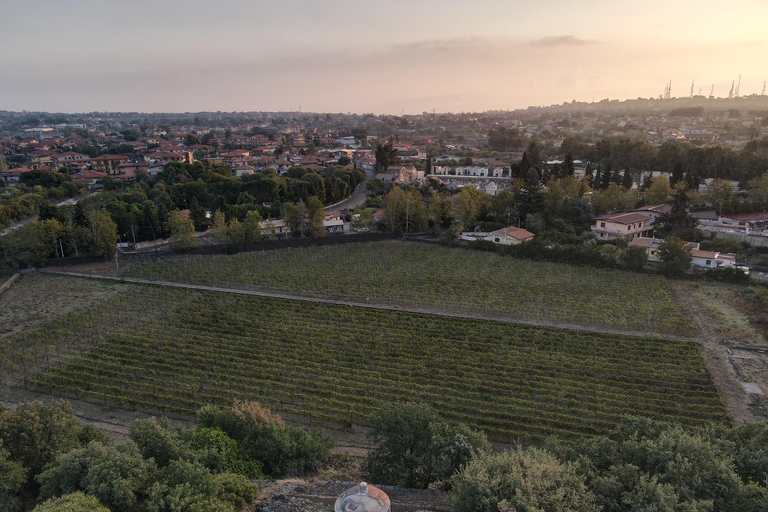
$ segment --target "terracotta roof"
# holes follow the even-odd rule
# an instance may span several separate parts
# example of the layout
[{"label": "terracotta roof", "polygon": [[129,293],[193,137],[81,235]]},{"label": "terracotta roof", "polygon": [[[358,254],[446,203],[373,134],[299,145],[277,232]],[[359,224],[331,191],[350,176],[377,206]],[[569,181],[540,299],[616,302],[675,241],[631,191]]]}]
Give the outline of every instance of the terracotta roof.
[{"label": "terracotta roof", "polygon": [[720,215],[724,218],[741,221],[753,222],[768,221],[768,212],[756,212],[754,213],[742,213],[738,214]]},{"label": "terracotta roof", "polygon": [[606,221],[623,224],[631,224],[636,222],[640,222],[648,220],[651,220],[651,217],[640,213],[634,212],[630,212],[628,213],[617,214],[598,217],[597,219],[602,221]]},{"label": "terracotta roof", "polygon": [[534,234],[522,228],[511,226],[506,228],[501,229],[491,232],[492,235],[503,236],[508,236],[516,239],[517,240],[524,240],[529,239],[535,237]]},{"label": "terracotta roof", "polygon": [[637,212],[643,211],[647,211],[656,213],[667,214],[671,211],[672,207],[670,204],[661,204],[657,205],[650,205],[646,206],[636,209]]}]

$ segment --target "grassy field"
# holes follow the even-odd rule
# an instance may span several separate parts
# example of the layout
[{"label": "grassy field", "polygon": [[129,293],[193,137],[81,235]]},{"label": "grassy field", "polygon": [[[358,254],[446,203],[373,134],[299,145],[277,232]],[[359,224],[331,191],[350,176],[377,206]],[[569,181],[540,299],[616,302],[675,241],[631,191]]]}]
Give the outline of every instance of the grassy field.
[{"label": "grassy field", "polygon": [[724,410],[694,343],[537,327],[254,297],[234,294],[163,289],[159,287],[122,285],[126,290],[94,306],[71,312],[51,323],[0,342],[2,372],[12,376],[27,375],[26,386],[53,394],[133,408],[191,416],[203,403],[230,404],[235,398],[260,400],[281,412],[303,415],[320,425],[366,425],[366,418],[385,401],[416,400],[432,403],[446,418],[480,427],[498,440],[540,441],[551,435],[569,439],[606,432],[623,414],[641,414],[688,424],[725,420]]},{"label": "grassy field", "polygon": [[664,278],[634,273],[514,259],[490,253],[449,248],[424,244],[392,241],[249,253],[227,256],[183,256],[168,260],[134,262],[126,271],[127,276],[167,281],[269,291],[437,311],[466,313],[532,322],[669,335],[691,335],[691,328],[681,315]]}]

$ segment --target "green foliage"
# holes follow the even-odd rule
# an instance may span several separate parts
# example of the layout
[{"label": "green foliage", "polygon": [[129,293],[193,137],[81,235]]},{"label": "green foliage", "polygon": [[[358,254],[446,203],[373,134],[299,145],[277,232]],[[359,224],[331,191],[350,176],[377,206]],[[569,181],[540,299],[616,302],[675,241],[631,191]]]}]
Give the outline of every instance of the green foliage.
[{"label": "green foliage", "polygon": [[597,502],[605,512],[617,512],[641,510],[699,511],[764,510],[768,503],[768,491],[765,480],[755,482],[754,477],[764,477],[765,462],[759,459],[765,452],[765,426],[750,427],[746,430],[710,426],[691,431],[685,430],[682,426],[638,418],[626,418],[608,435],[581,441],[563,451],[565,459],[577,464],[597,498]]},{"label": "green foliage", "polygon": [[0,439],[0,512],[11,512],[17,509],[20,503],[16,496],[27,479],[25,469],[21,463],[16,461],[12,460],[9,452],[2,448],[2,439]]},{"label": "green foliage", "polygon": [[229,472],[244,476],[251,479],[262,479],[266,478],[262,471],[263,464],[241,447],[239,443],[230,437],[220,428],[197,428],[192,431],[190,439],[190,446],[196,451],[198,459],[207,467],[217,472]]},{"label": "green foliage", "polygon": [[457,512],[557,512],[563,511],[582,512],[596,512],[600,510],[592,493],[587,488],[584,477],[578,474],[576,465],[561,462],[551,453],[535,448],[524,449],[519,448],[499,454],[485,453],[470,463],[464,471],[455,477],[453,491],[451,495],[452,511]]},{"label": "green foliage", "polygon": [[674,277],[679,276],[686,272],[691,266],[692,259],[690,246],[684,241],[673,236],[668,238],[659,246],[658,255],[662,263],[661,268],[661,273],[668,277]]},{"label": "green foliage", "polygon": [[183,251],[192,249],[198,247],[198,239],[194,236],[195,227],[191,218],[182,211],[177,210],[170,213],[168,220],[166,224],[166,228],[170,233],[170,241],[169,245],[172,250],[179,251]]},{"label": "green foliage", "polygon": [[254,402],[237,402],[232,409],[211,406],[203,407],[198,414],[198,423],[204,427],[220,429],[240,444],[242,451],[240,457],[240,462],[255,471],[249,460],[256,459],[262,463],[266,474],[275,477],[291,474],[302,474],[316,470],[319,464],[327,458],[331,444],[331,439],[319,432],[310,432],[300,428],[286,427],[281,418]]},{"label": "green foliage", "polygon": [[181,458],[186,451],[179,434],[170,429],[169,422],[165,419],[158,420],[154,418],[135,420],[130,429],[130,437],[136,444],[143,458],[153,458],[160,469],[166,466],[172,461]]},{"label": "green foliage", "polygon": [[[499,246],[490,242],[481,242],[488,254],[417,243],[383,242],[330,246],[294,251],[271,251],[216,258],[213,265],[210,258],[168,261],[135,265],[129,272],[129,276],[175,282],[217,284],[233,288],[262,288],[356,302],[370,301],[380,304],[420,307],[427,305],[438,310],[470,312],[500,318],[533,320],[615,328],[626,327],[634,331],[649,330],[681,335],[687,333],[688,329],[664,279],[660,277],[610,270],[618,266],[615,258],[603,255],[597,245],[562,246],[543,240],[536,239],[514,246]],[[618,315],[592,305],[609,301],[624,314]],[[541,309],[530,304],[542,304]]]},{"label": "green foliage", "polygon": [[91,249],[95,254],[106,257],[113,254],[118,240],[117,226],[109,214],[105,209],[91,212],[88,216],[88,221],[92,234]]},{"label": "green foliage", "polygon": [[0,437],[3,449],[8,451],[12,460],[21,463],[27,472],[27,476],[30,481],[61,454],[80,447],[91,439],[101,437],[91,429],[86,429],[76,420],[69,402],[57,400],[49,403],[33,402],[20,404],[15,411],[0,411]]},{"label": "green foliage", "polygon": [[113,510],[133,510],[138,504],[155,469],[154,461],[143,459],[136,445],[131,441],[121,442],[111,446],[94,441],[84,448],[69,451],[58,458],[55,464],[37,477],[41,485],[40,494],[42,500],[78,491],[82,491],[98,498],[100,502]]},{"label": "green foliage", "polygon": [[386,404],[372,419],[372,428],[368,435],[377,443],[377,448],[370,452],[367,461],[368,470],[373,480],[391,485],[425,488],[435,482],[447,482],[456,473],[460,471],[477,455],[489,451],[491,447],[484,434],[474,431],[463,425],[454,427],[443,421],[434,409],[425,404],[409,402]]},{"label": "green foliage", "polygon": [[647,262],[648,258],[646,250],[642,247],[636,246],[631,246],[626,248],[621,254],[619,258],[620,265],[627,270],[640,271],[644,268]]},{"label": "green foliage", "polygon": [[248,482],[244,477],[230,474],[222,475],[213,475],[201,464],[193,461],[177,460],[158,472],[157,479],[148,489],[147,512],[235,512],[252,501],[258,493],[258,487]]},{"label": "green foliage", "polygon": [[59,498],[53,498],[35,507],[34,512],[111,512],[108,508],[101,504],[96,497],[85,494],[78,490],[77,492],[66,494]]},{"label": "green foliage", "polygon": [[733,267],[720,267],[722,268],[709,269],[705,273],[706,277],[714,280],[744,285],[749,285],[750,281],[750,277],[741,269]]}]

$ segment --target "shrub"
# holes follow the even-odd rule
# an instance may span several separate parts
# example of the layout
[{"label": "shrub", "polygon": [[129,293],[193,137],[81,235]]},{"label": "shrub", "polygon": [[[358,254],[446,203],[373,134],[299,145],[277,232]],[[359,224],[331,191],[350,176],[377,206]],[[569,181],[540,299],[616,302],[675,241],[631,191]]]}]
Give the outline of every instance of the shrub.
[{"label": "shrub", "polygon": [[582,512],[596,512],[600,510],[596,504],[594,495],[587,489],[584,477],[579,475],[573,465],[561,462],[550,452],[534,448],[523,449],[519,448],[499,454],[486,453],[472,461],[465,470],[454,478],[454,487],[451,495],[452,511],[457,512],[559,512],[563,511]]}]

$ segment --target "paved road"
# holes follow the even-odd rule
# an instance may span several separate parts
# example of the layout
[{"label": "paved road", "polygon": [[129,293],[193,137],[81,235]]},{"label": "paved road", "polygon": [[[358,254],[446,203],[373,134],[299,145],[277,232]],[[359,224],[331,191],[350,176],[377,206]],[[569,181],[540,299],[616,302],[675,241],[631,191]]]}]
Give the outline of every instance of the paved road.
[{"label": "paved road", "polygon": [[326,207],[324,211],[331,213],[336,213],[348,208],[353,208],[364,203],[367,196],[367,190],[366,185],[369,180],[375,178],[376,174],[375,170],[368,170],[364,181],[360,184],[352,195],[340,203]]}]

